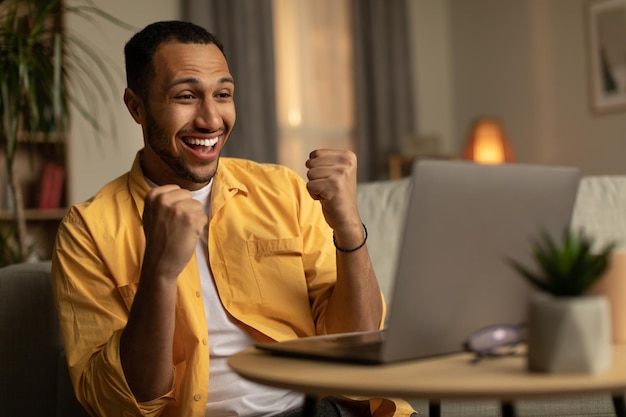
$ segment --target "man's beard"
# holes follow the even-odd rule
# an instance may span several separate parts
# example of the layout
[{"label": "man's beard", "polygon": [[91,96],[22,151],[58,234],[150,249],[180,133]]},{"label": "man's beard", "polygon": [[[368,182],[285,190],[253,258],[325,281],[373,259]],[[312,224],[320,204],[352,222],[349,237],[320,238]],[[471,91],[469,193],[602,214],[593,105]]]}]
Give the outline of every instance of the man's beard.
[{"label": "man's beard", "polygon": [[177,156],[173,155],[169,148],[170,143],[169,138],[148,109],[147,112],[147,139],[155,154],[177,175],[182,179],[199,184],[205,184],[210,181],[214,173],[204,176],[200,176],[191,171],[188,167],[187,163],[181,155]]}]

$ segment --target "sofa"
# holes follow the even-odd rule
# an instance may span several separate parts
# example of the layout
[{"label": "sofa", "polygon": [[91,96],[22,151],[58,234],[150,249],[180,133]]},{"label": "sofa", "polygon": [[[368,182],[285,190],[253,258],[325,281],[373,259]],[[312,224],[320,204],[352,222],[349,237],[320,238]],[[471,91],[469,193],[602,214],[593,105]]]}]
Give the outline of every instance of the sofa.
[{"label": "sofa", "polygon": [[[1,415],[8,417],[82,417],[87,415],[77,402],[72,391],[66,366],[56,313],[50,289],[50,261],[11,265],[0,269],[0,393]],[[368,247],[380,285],[388,303],[393,282],[394,270],[403,218],[407,205],[407,196],[410,191],[410,179],[402,179],[358,184],[358,201],[360,214],[369,231]],[[598,243],[626,238],[626,176],[583,177],[580,185],[572,222],[572,227],[585,229],[598,238]],[[610,396],[593,395],[568,398],[525,400],[516,403],[518,416],[553,416],[584,416],[605,417],[614,416]],[[442,401],[441,410],[444,417],[483,417],[499,416],[500,410],[497,401]],[[426,401],[411,401],[422,417],[429,415]]]},{"label": "sofa", "polygon": [[10,265],[0,269],[0,415],[7,417],[88,417],[74,396],[65,361],[56,310],[54,305],[50,283],[50,261]]}]

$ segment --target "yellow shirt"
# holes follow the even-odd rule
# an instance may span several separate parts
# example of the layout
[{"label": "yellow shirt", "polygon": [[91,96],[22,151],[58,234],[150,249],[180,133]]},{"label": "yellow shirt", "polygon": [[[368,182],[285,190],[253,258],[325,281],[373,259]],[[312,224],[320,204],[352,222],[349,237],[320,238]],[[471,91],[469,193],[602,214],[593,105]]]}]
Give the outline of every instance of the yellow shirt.
[{"label": "yellow shirt", "polygon": [[[149,402],[137,403],[126,382],[120,362],[119,339],[126,322],[138,284],[145,246],[142,222],[144,199],[149,187],[143,176],[137,156],[130,172],[109,183],[90,200],[72,207],[59,228],[53,258],[52,281],[70,373],[78,400],[93,414],[104,417],[155,416],[204,417],[209,375],[208,335],[204,312],[201,287],[195,255],[179,276],[177,287],[176,323],[173,350],[175,381],[171,391],[162,397]],[[213,184],[209,230],[209,263],[224,309],[258,340],[280,340],[325,333],[323,326],[326,303],[336,279],[335,252],[332,242],[332,233],[324,219],[318,202],[311,199],[302,178],[284,167],[222,157]],[[390,405],[379,401],[371,405],[388,410]],[[411,413],[409,407],[400,416]]]}]

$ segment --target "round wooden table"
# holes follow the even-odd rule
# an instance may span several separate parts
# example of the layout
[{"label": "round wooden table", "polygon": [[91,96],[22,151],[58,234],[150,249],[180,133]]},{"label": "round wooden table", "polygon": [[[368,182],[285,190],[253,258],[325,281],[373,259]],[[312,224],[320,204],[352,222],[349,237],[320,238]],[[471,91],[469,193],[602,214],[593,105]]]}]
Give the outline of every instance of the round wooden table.
[{"label": "round wooden table", "polygon": [[626,417],[624,394],[626,390],[626,345],[614,345],[611,370],[595,375],[530,373],[526,368],[526,357],[522,349],[517,355],[482,359],[477,362],[471,353],[462,353],[433,358],[381,365],[366,365],[280,356],[254,348],[244,350],[230,357],[227,363],[242,377],[258,383],[303,392],[310,398],[327,395],[345,395],[429,399],[431,412],[436,416],[439,412],[439,402],[444,399],[496,399],[502,402],[503,415],[514,416],[513,401],[518,399],[563,396],[573,396],[581,394],[608,393],[612,395],[617,416]]}]

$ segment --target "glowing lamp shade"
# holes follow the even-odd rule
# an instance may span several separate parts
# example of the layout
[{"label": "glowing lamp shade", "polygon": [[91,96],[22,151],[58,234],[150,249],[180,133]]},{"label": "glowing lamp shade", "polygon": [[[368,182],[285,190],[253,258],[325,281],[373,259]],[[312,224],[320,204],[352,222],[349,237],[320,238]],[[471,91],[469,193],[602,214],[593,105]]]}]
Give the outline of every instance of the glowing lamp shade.
[{"label": "glowing lamp shade", "polygon": [[467,141],[464,154],[465,158],[479,163],[490,164],[495,164],[513,162],[515,158],[512,149],[501,124],[497,119],[479,119],[472,124]]}]

